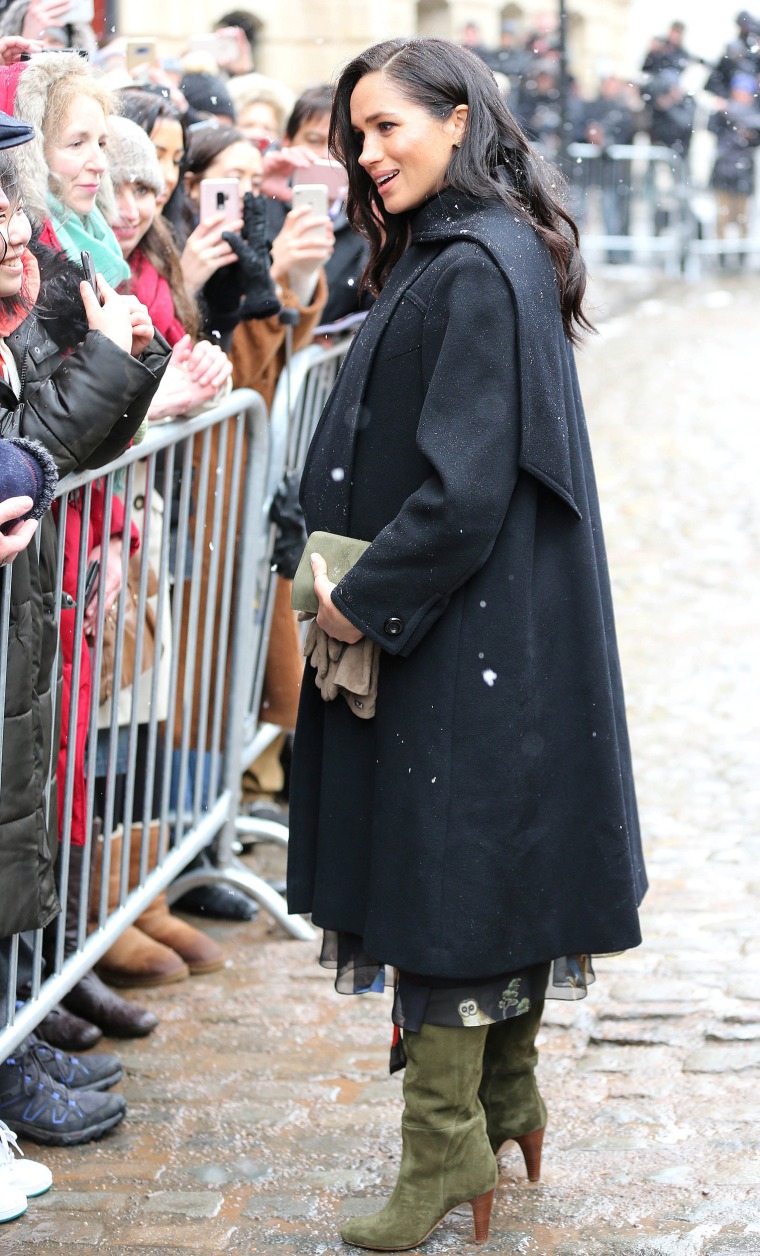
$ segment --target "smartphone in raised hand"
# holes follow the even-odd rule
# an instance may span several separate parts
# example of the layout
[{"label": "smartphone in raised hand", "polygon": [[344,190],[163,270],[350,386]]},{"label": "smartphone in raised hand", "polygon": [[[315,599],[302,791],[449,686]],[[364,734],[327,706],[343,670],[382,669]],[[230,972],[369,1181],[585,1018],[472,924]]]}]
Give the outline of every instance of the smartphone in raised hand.
[{"label": "smartphone in raised hand", "polygon": [[157,42],[153,39],[128,39],[126,49],[126,64],[127,70],[130,74],[136,67],[144,65],[156,65],[158,61],[158,51]]},{"label": "smartphone in raised hand", "polygon": [[90,252],[84,249],[81,253],[81,263],[85,279],[91,286],[101,306],[104,304],[104,299],[100,291],[98,286],[94,264]]},{"label": "smartphone in raised hand", "polygon": [[203,179],[200,184],[200,215],[201,221],[205,221],[209,218],[219,213],[224,213],[226,220],[230,222],[239,220],[241,216],[240,203],[240,191],[238,179]]},{"label": "smartphone in raised hand", "polygon": [[[299,184],[292,189],[292,206],[294,210],[303,206],[307,206],[315,216],[326,217],[328,214],[328,188],[323,184]],[[316,225],[305,230],[303,234],[314,235],[319,235],[324,231],[324,227]]]}]

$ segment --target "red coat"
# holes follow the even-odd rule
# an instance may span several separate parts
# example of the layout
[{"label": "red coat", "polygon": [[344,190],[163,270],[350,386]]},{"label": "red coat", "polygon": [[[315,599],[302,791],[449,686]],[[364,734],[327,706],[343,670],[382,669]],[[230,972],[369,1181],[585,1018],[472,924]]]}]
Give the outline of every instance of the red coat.
[{"label": "red coat", "polygon": [[176,315],[171,289],[167,281],[138,247],[134,250],[129,259],[129,263],[132,276],[131,291],[148,309],[154,326],[164,337],[172,348],[185,334],[185,329]]},{"label": "red coat", "polygon": [[[75,759],[71,816],[71,839],[73,845],[84,845],[86,837],[86,749],[93,693],[92,674],[92,656],[89,642],[83,633],[81,640],[81,656],[76,717]],[[74,658],[76,608],[61,610],[60,629],[63,670],[60,750],[57,768],[59,805],[59,837],[62,837],[64,820],[63,804],[68,756],[73,662]],[[82,523],[82,495],[74,494],[67,509],[62,590],[76,602]],[[88,555],[96,545],[103,545],[104,509],[104,492],[100,481],[92,490],[87,550]],[[114,537],[123,536],[124,510],[121,500],[113,495],[109,536]],[[130,549],[131,554],[139,547],[139,533],[132,523]],[[57,517],[57,502],[54,509]]]}]

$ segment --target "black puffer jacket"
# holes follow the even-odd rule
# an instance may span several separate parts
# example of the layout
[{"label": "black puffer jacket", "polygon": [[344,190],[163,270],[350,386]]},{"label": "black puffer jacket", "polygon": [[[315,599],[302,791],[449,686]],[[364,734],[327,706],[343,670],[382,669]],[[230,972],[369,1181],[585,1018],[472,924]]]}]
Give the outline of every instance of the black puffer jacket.
[{"label": "black puffer jacket", "polygon": [[[100,333],[87,330],[77,284],[82,274],[66,259],[36,245],[42,279],[39,303],[7,341],[24,384],[20,402],[8,386],[0,381],[0,434],[37,438],[50,450],[62,475],[84,466],[104,465],[127,446],[146,412],[169,358],[170,349],[158,336],[139,359],[132,358]],[[49,826],[45,818],[45,789],[51,762],[51,745],[58,735],[53,726],[51,696],[57,633],[54,601],[57,535],[51,514],[41,520],[39,556],[34,540],[12,565],[10,623],[2,769],[0,777],[0,937],[46,924],[58,911],[51,850],[58,845],[47,836],[57,834],[57,812],[53,774]]]}]

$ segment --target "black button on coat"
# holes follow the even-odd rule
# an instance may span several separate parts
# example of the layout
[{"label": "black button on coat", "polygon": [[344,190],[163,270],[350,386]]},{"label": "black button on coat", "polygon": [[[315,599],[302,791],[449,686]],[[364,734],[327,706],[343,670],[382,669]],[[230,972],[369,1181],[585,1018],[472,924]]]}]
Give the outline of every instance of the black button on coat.
[{"label": "black button on coat", "polygon": [[301,486],[307,526],[366,539],[372,544],[332,594],[336,606],[382,648],[376,717],[359,722],[342,702],[324,703],[306,667],[295,741],[291,786],[288,900],[291,911],[311,912],[316,925],[360,934],[369,955],[412,972],[443,977],[491,976],[568,953],[616,951],[639,944],[638,906],[646,888],[608,575],[592,464],[572,350],[564,335],[552,262],[533,229],[496,204],[480,205],[448,191],[422,208],[415,220],[412,240],[351,348],[312,442]]}]

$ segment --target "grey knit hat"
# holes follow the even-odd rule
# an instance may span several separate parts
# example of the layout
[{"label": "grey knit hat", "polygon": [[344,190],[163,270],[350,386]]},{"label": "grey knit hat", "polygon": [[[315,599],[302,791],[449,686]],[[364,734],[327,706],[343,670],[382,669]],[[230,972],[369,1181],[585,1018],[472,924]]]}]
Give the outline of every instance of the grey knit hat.
[{"label": "grey knit hat", "polygon": [[126,183],[141,183],[152,189],[159,195],[164,189],[164,181],[154,146],[146,132],[138,125],[125,117],[114,115],[108,118],[108,140],[107,151],[110,175],[115,189]]}]

